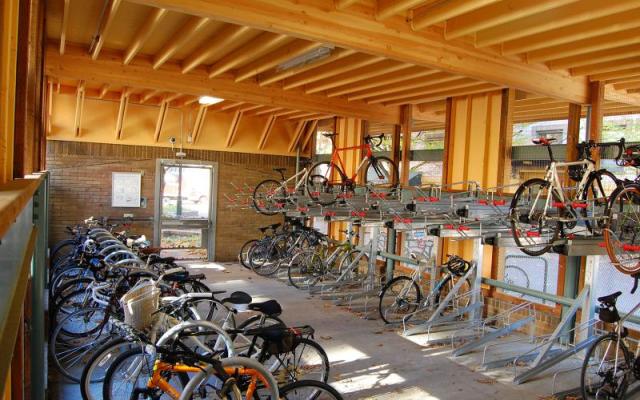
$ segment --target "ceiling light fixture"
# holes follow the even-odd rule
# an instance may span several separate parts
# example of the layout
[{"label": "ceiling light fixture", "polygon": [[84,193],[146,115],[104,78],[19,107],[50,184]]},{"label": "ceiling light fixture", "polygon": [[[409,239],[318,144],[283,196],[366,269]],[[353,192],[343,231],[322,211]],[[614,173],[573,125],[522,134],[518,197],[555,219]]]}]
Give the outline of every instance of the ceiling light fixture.
[{"label": "ceiling light fixture", "polygon": [[279,71],[286,70],[302,65],[310,64],[317,61],[327,57],[330,55],[335,46],[325,45],[293,58],[277,66],[276,70]]},{"label": "ceiling light fixture", "polygon": [[224,101],[224,99],[211,96],[203,96],[199,97],[198,101],[200,105],[213,105]]}]

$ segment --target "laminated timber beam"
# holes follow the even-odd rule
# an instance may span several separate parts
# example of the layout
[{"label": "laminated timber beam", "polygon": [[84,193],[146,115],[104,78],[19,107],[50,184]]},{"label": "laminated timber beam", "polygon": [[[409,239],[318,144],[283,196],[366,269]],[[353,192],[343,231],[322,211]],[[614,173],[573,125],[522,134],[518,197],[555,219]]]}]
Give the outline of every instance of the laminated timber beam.
[{"label": "laminated timber beam", "polygon": [[162,92],[178,93],[194,96],[210,95],[237,102],[243,102],[324,114],[335,114],[395,124],[400,119],[400,108],[370,105],[363,102],[349,101],[339,98],[329,99],[321,95],[309,95],[296,91],[286,91],[277,87],[261,87],[252,81],[237,82],[225,75],[209,79],[206,72],[198,70],[187,74],[181,74],[179,66],[166,64],[164,68],[155,70],[149,61],[138,57],[130,64],[123,66],[120,55],[104,52],[99,60],[93,60],[80,48],[69,46],[65,55],[61,57],[56,46],[47,46],[45,68],[46,74],[55,79],[69,79],[84,80],[88,83],[132,87]]},{"label": "laminated timber beam", "polygon": [[262,132],[257,146],[258,150],[263,150],[266,145],[268,138],[270,135],[277,119],[278,118],[274,115],[270,115],[267,120]]},{"label": "laminated timber beam", "polygon": [[137,3],[252,27],[304,39],[318,41],[366,53],[371,55],[438,69],[484,81],[581,104],[588,103],[588,83],[586,78],[569,77],[514,59],[502,57],[495,49],[476,49],[472,44],[460,41],[446,41],[438,30],[413,31],[403,18],[392,18],[385,21],[377,21],[374,15],[355,8],[345,11],[324,7],[324,2],[315,0],[283,0],[278,2],[263,0],[238,0],[231,2],[223,2],[215,0],[185,0],[178,3],[172,0],[129,0]]},{"label": "laminated timber beam", "polygon": [[231,148],[236,137],[241,120],[243,116],[243,112],[239,110],[235,112],[231,122],[228,133],[226,143],[226,148]]},{"label": "laminated timber beam", "polygon": [[622,91],[616,89],[608,85],[604,88],[604,100],[609,101],[640,107],[640,94],[636,94],[626,93]]}]

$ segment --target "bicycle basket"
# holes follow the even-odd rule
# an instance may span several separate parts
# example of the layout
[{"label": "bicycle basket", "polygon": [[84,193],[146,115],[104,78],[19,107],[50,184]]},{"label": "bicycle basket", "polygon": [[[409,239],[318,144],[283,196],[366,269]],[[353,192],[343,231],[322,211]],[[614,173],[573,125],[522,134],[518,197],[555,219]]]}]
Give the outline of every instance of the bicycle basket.
[{"label": "bicycle basket", "polygon": [[620,320],[620,317],[616,307],[612,306],[607,306],[603,304],[599,305],[598,315],[600,320],[606,323],[614,323]]},{"label": "bicycle basket", "polygon": [[288,353],[294,349],[299,342],[299,339],[304,336],[313,336],[314,330],[309,326],[298,327],[292,328],[288,328],[283,325],[276,325],[276,326],[264,328],[259,336],[263,339],[266,352],[273,355]]},{"label": "bicycle basket", "polygon": [[568,174],[571,180],[578,182],[581,181],[586,170],[585,166],[581,165],[573,165],[568,167]]},{"label": "bicycle basket", "polygon": [[155,313],[159,307],[160,290],[156,287],[152,281],[146,280],[141,282],[121,297],[120,302],[124,311],[124,322],[136,329],[143,330],[153,323]]}]

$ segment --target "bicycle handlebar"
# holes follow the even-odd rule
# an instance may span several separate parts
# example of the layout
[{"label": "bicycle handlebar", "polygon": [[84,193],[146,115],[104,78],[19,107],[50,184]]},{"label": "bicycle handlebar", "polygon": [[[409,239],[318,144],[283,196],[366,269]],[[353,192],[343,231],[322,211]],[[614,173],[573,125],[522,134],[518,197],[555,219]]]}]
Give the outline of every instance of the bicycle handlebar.
[{"label": "bicycle handlebar", "polygon": [[373,147],[379,147],[382,143],[385,136],[385,134],[381,134],[373,136],[369,135],[365,136],[364,141],[369,144]]}]

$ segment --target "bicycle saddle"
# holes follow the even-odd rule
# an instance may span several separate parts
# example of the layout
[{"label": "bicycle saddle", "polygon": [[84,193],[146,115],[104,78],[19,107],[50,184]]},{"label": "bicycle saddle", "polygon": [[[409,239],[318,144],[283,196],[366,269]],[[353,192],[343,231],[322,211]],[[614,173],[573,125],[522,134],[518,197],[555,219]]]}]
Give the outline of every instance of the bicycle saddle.
[{"label": "bicycle saddle", "polygon": [[556,138],[539,138],[537,139],[533,139],[532,142],[537,145],[548,145],[552,143],[550,142],[556,141]]},{"label": "bicycle saddle", "polygon": [[334,137],[337,136],[337,133],[323,133],[322,135],[328,138]]},{"label": "bicycle saddle", "polygon": [[260,312],[268,316],[277,316],[282,313],[282,309],[280,304],[275,300],[269,300],[264,302],[258,303],[252,303],[247,307],[251,310]]},{"label": "bicycle saddle", "polygon": [[154,263],[173,264],[175,262],[175,258],[173,257],[161,257],[153,254],[149,256],[153,259],[151,261]]},{"label": "bicycle saddle", "polygon": [[274,168],[273,170],[277,172],[283,173],[284,172],[288,169],[285,168]]},{"label": "bicycle saddle", "polygon": [[237,292],[230,293],[232,294],[228,297],[222,300],[223,303],[227,302],[233,304],[250,304],[252,301],[252,297],[248,294],[244,292],[240,291],[235,291]]},{"label": "bicycle saddle", "polygon": [[622,293],[621,291],[617,291],[617,292],[601,297],[597,298],[598,302],[607,304],[614,305],[617,299]]}]

